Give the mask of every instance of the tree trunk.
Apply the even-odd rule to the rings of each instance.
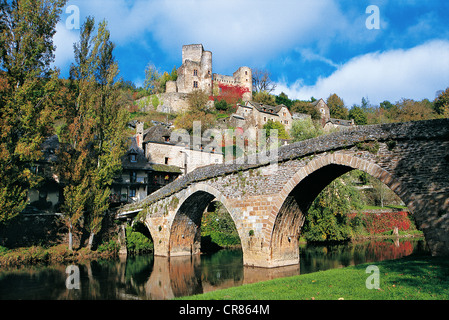
[[[88,245],[88,249],[91,250],[92,250],[93,240],[95,233],[91,232],[89,236]]]
[[[69,243],[68,247],[69,251],[73,251],[73,243],[72,230],[72,226],[70,222],[69,229]]]

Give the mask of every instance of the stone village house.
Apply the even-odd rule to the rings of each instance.
[[[136,135],[130,138],[130,146],[122,161],[123,170],[120,176],[116,178],[111,187],[111,204],[116,205],[137,201],[142,199],[153,192],[173,181],[179,176],[192,171],[198,167],[211,164],[223,163],[223,154],[217,149],[206,151],[205,147],[210,141],[206,139],[202,139],[200,144],[195,146],[180,145],[170,141],[171,131],[162,125],[157,125],[143,131],[144,124],[137,122],[136,127]],[[59,147],[58,137],[54,135],[46,140],[42,145],[43,158],[32,167],[31,171],[44,177],[44,183],[37,189],[33,189],[28,192],[28,205],[23,213],[52,213],[59,212],[63,197],[62,188],[57,177],[54,173],[53,165],[57,160],[56,151]]]
[[[265,124],[270,120],[279,122],[284,125],[285,128],[288,132],[292,126],[292,115],[285,105],[271,106],[251,101],[247,101],[244,105],[239,104],[235,113],[231,117],[231,123],[233,123],[235,127],[242,127],[244,130],[250,127],[254,127],[261,130]]]
[[[246,130],[249,128],[253,128],[262,129],[265,124],[270,120],[279,122],[284,125],[287,132],[292,128],[293,121],[308,118],[311,116],[307,114],[294,113],[292,114],[284,104],[273,106],[267,105],[248,100],[244,105],[241,104],[237,105],[237,111],[229,117],[221,120],[223,124],[227,123],[228,125]],[[355,125],[353,120],[344,120],[331,118],[329,108],[322,98],[311,103],[319,112],[321,116],[321,125],[325,131],[329,131],[334,128],[338,128],[343,129],[352,127]]]

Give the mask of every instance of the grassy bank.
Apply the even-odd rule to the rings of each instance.
[[[28,247],[24,248],[10,249],[9,250],[3,247],[0,247],[0,267],[14,267],[44,263],[56,263],[75,262],[89,259],[108,258],[115,256],[118,251],[118,246],[112,242],[107,244],[99,246],[99,247],[95,252],[86,248],[78,249],[80,250],[69,251],[67,245],[63,244],[50,247],[49,248],[37,246]]]
[[[340,299],[349,300],[449,300],[449,258],[438,258],[427,256],[410,256],[401,259],[370,263],[343,268],[278,279],[240,286],[199,295],[180,298],[187,300],[336,300]],[[373,264],[379,268],[380,289],[367,289],[366,284],[367,278],[370,282],[372,273],[366,273],[366,267]]]

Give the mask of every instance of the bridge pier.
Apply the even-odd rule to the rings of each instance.
[[[245,266],[272,268],[299,264],[299,233],[304,221],[302,213],[298,206],[294,197],[289,197],[284,201],[281,194],[270,194],[272,195],[252,196],[236,199],[231,203],[234,208],[234,218],[241,240],[243,255],[243,261]]]

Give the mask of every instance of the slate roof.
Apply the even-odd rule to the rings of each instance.
[[[144,150],[140,149],[137,145],[136,136],[130,138],[131,144],[126,154],[122,159],[122,163],[123,169],[134,170],[150,171],[167,172],[178,173],[182,173],[181,169],[176,166],[157,164],[150,163],[146,157],[145,158]],[[130,155],[132,155],[133,153],[136,157],[136,161],[131,161]]]
[[[251,101],[247,102],[250,104],[260,112],[266,113],[269,114],[273,114],[278,115],[278,114],[283,107],[287,108],[285,105],[281,104],[282,105],[272,106],[263,104]]]

